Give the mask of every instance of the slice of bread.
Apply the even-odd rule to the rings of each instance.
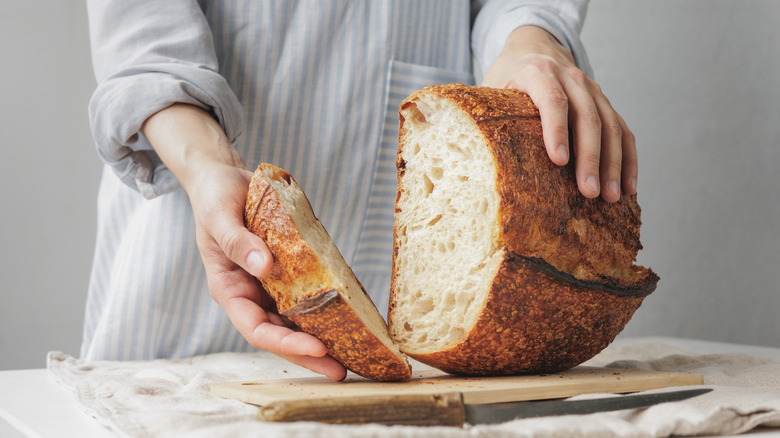
[[[422,362],[451,373],[478,375],[550,372],[570,368],[594,356],[615,338],[659,279],[651,270],[633,264],[639,249],[640,210],[635,195],[623,195],[617,203],[585,198],[577,190],[573,163],[559,168],[548,158],[543,142],[539,113],[528,96],[520,92],[454,84],[424,88],[407,98],[400,107],[400,128],[397,160],[398,188],[395,210],[393,269],[388,319],[391,335],[404,353]]]
[[[279,311],[306,332],[315,336],[325,344],[330,355],[356,374],[375,380],[388,381],[409,379],[411,375],[411,369],[405,356],[391,340],[384,320],[319,220],[315,217],[308,199],[300,187],[287,172],[269,164],[260,164],[250,183],[245,211],[245,222],[248,229],[264,240],[275,258],[271,272],[259,281],[275,301]]]

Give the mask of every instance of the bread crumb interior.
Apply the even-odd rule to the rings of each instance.
[[[412,354],[423,354],[444,349],[459,342],[472,328],[487,297],[488,290],[502,260],[502,252],[499,247],[498,213],[499,201],[496,186],[496,166],[485,140],[473,121],[447,100],[432,100],[421,95],[414,104],[405,106],[402,112],[403,122],[401,158],[405,163],[404,173],[399,182],[399,196],[396,206],[396,240],[398,249],[394,269],[397,276],[394,283],[391,334],[405,352]]]

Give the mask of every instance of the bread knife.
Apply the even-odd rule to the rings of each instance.
[[[709,387],[656,393],[639,393],[575,401],[563,400],[524,401],[481,404],[465,404],[460,393],[429,394],[425,395],[366,396],[320,400],[283,401],[259,407],[258,419],[265,421],[312,421],[336,424],[381,423],[388,424],[461,426],[466,423],[474,425],[499,423],[524,418],[566,415],[578,415],[627,409],[641,408],[663,403],[685,400],[712,391]]]
[[[635,394],[602,398],[570,401],[560,400],[520,402],[510,402],[490,404],[464,404],[465,420],[471,424],[489,424],[509,421],[514,419],[566,415],[579,415],[628,409],[643,408],[658,404],[683,400],[698,396],[713,391],[709,388],[692,389],[658,393],[642,394]]]

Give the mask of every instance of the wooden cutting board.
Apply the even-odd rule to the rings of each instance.
[[[313,415],[327,411],[330,422],[353,422],[340,417],[341,413],[354,418],[355,410],[368,406],[379,406],[385,415],[389,405],[418,413],[423,418],[432,416],[426,409],[433,409],[442,404],[443,396],[450,397],[455,393],[460,403],[477,404],[562,398],[591,393],[626,393],[675,386],[699,385],[703,383],[702,375],[678,373],[591,367],[580,366],[561,373],[538,375],[487,377],[465,377],[448,375],[436,370],[416,371],[410,380],[402,382],[375,382],[353,375],[342,382],[333,382],[324,377],[221,383],[212,384],[212,395],[260,406],[259,419],[271,421],[290,421],[302,419],[317,419]],[[365,421],[374,421],[371,412],[362,412]]]

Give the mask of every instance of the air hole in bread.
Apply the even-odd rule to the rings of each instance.
[[[484,269],[484,263],[473,267],[469,270],[469,274],[473,274],[477,273],[483,269]]]
[[[433,310],[433,301],[431,297],[423,299],[420,299],[415,302],[415,312],[421,315],[424,315]]]
[[[480,213],[482,214],[486,214],[488,210],[489,206],[487,202],[484,200],[482,200],[480,207]]]
[[[450,333],[448,333],[448,337],[459,339],[465,336],[465,332],[462,328],[458,327],[452,327],[450,331]]]
[[[470,158],[470,154],[468,154],[460,147],[457,144],[453,143],[449,143],[448,142],[447,147],[453,154],[463,156],[463,158]]]
[[[423,193],[426,197],[432,193],[435,187],[433,183],[426,173],[423,176]]]
[[[416,124],[426,124],[427,122],[425,115],[420,111],[417,105],[410,105],[407,113],[410,120]]]

